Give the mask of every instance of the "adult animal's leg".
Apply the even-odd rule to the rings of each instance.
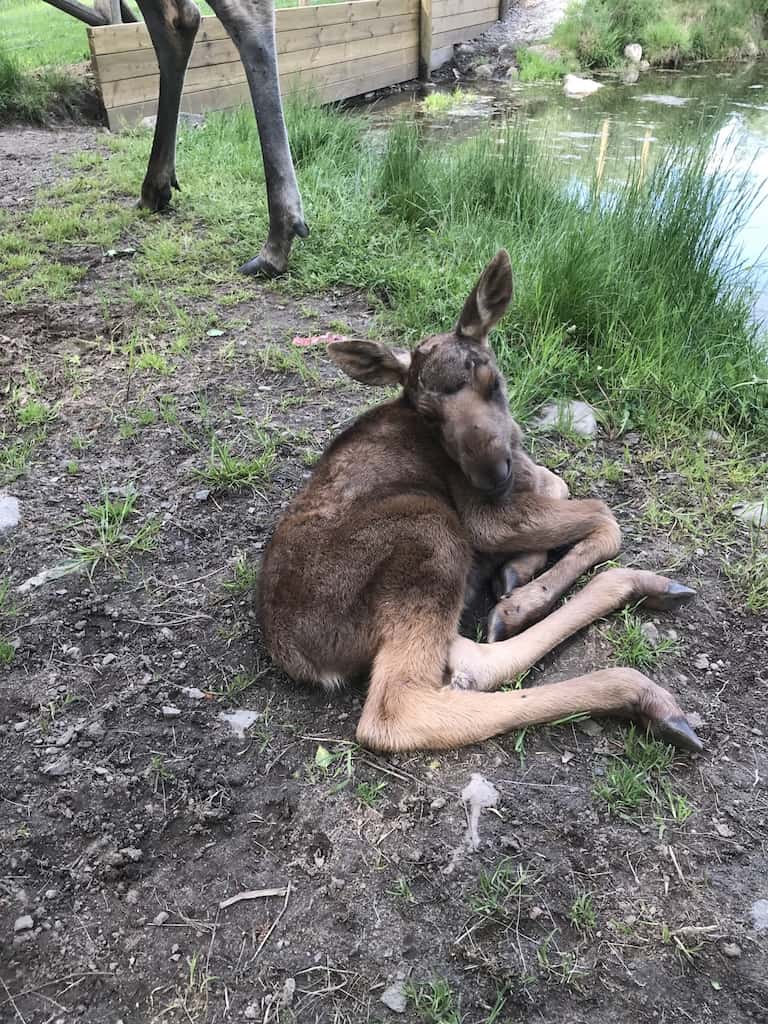
[[[200,20],[199,10],[191,0],[136,0],[144,17],[158,61],[160,80],[157,116],[152,148],[141,192],[140,205],[153,211],[162,211],[169,205],[172,188],[179,189],[175,167],[176,138],[179,109],[185,73]]]
[[[269,230],[267,239],[259,254],[240,268],[245,274],[278,276],[286,270],[294,236],[306,237],[309,233],[304,217],[302,204],[289,147],[280,94],[277,63],[274,10],[272,0],[211,0],[211,6],[238,48],[248,81],[259,132],[268,198]]]

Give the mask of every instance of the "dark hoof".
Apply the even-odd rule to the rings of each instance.
[[[502,616],[494,608],[488,616],[487,625],[487,642],[492,643],[499,642],[509,638],[510,634]]]
[[[683,604],[687,603],[694,597],[696,592],[692,589],[673,580],[671,580],[665,593],[658,595],[648,595],[644,601],[645,606],[651,609],[664,611],[669,610],[673,610]]]
[[[174,176],[169,183],[158,185],[153,183],[145,182],[142,187],[140,200],[137,205],[152,212],[161,213],[169,211],[173,188],[180,190],[178,182]]]
[[[661,739],[680,749],[698,753],[703,750],[704,745],[684,717],[666,719],[653,724],[653,730]]]
[[[285,271],[279,269],[270,261],[260,255],[244,263],[239,269],[241,273],[252,276],[262,276],[270,278],[275,278],[282,275]]]
[[[493,592],[497,601],[502,599],[507,596],[515,589],[521,585],[519,574],[512,566],[503,566],[493,580]]]

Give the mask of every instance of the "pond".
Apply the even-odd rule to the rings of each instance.
[[[582,188],[592,182],[599,166],[606,186],[611,180],[624,181],[633,164],[643,162],[648,167],[664,151],[679,144],[706,146],[711,167],[725,167],[745,176],[760,193],[737,242],[755,287],[754,308],[757,319],[768,323],[768,117],[768,62],[747,65],[722,65],[708,62],[682,72],[658,71],[642,73],[634,84],[624,83],[619,77],[601,77],[604,87],[584,100],[566,98],[560,83],[540,84],[479,82],[461,86],[473,95],[442,113],[427,113],[418,94],[401,93],[377,102],[371,112],[375,124],[383,126],[399,115],[410,113],[437,136],[461,138],[474,133],[490,121],[503,124],[516,117],[526,122],[529,132],[548,148],[556,161],[567,162],[572,184]]]

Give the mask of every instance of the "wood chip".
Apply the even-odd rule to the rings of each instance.
[[[269,897],[280,896],[285,897],[288,891],[287,887],[278,887],[256,890],[250,890],[241,892],[220,902],[219,909],[223,910],[239,902],[243,901]]]

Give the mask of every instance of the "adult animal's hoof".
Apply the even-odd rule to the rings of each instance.
[[[669,718],[655,722],[653,728],[655,733],[663,740],[680,749],[698,753],[703,750],[704,744],[684,717]]]
[[[238,270],[242,273],[251,276],[261,276],[269,278],[275,278],[281,275],[286,271],[275,266],[272,262],[261,255],[260,255],[243,264]]]
[[[670,580],[667,587],[666,591],[660,594],[649,594],[644,601],[645,606],[651,609],[665,611],[671,611],[688,602],[694,597],[696,592],[692,589],[674,580]]]

